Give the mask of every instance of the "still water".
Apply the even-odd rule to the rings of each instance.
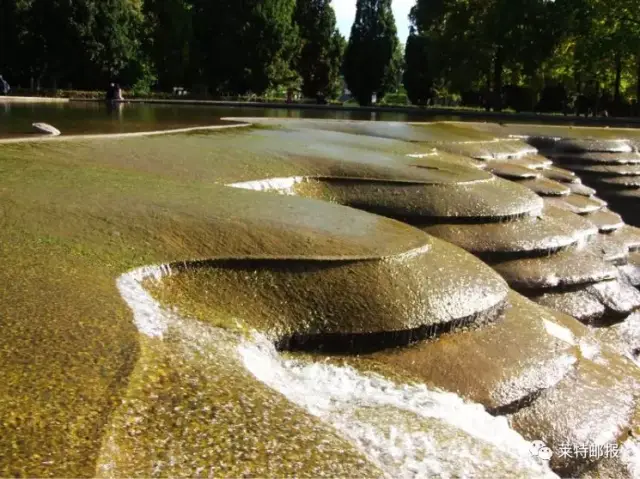
[[[124,103],[116,105],[108,105],[103,102],[85,101],[62,103],[35,103],[5,102],[0,97],[0,138],[20,137],[39,134],[31,127],[34,122],[49,123],[61,131],[63,135],[138,132],[223,124],[221,117],[263,117],[387,121],[405,122],[410,121],[482,121],[484,125],[476,124],[475,128],[503,136],[507,134],[517,134],[580,137],[597,137],[606,138],[623,136],[630,139],[640,139],[640,129],[635,125],[618,125],[623,127],[636,126],[631,128],[584,127],[565,120],[564,125],[551,125],[548,118],[541,119],[510,117],[507,125],[498,118],[486,118],[480,111],[478,116],[466,114],[464,116],[435,114],[429,111],[391,112],[370,112],[364,111],[269,108],[245,106],[189,105],[146,103]]]
[[[65,134],[123,133],[222,124],[220,118],[228,116],[241,116],[348,119],[358,120],[409,121],[408,115],[395,113],[371,113],[365,112],[271,109],[240,106],[236,107],[200,106],[132,103],[109,106],[102,102],[78,102],[45,104],[31,103],[10,103],[0,101],[0,138],[22,136],[34,133],[31,123],[38,122],[50,123]],[[455,118],[436,117],[430,116],[431,120],[451,120]]]

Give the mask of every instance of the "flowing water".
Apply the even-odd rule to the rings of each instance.
[[[196,324],[167,311],[148,294],[142,285],[145,280],[159,281],[172,273],[169,266],[142,268],[124,275],[118,281],[119,291],[133,312],[135,322],[142,335],[169,341],[178,334],[195,350],[202,352],[208,348],[225,355],[235,354],[221,346],[221,337],[228,344],[237,343],[236,353],[245,369],[258,380],[283,395],[291,402],[335,429],[338,434],[352,444],[387,477],[491,477],[516,471],[520,477],[556,477],[550,470],[546,462],[533,457],[530,452],[531,444],[510,428],[506,418],[490,416],[481,405],[465,402],[455,394],[430,389],[423,385],[399,384],[376,374],[360,372],[350,367],[319,363],[299,358],[285,359],[267,338],[258,334],[245,338],[231,338],[221,330]],[[118,471],[116,439],[112,436],[103,454],[101,472],[108,476]],[[162,464],[156,464],[153,469],[158,473],[165,471]],[[221,367],[214,355],[209,358]]]
[[[99,103],[36,106],[5,104],[0,136],[24,135],[32,121],[49,121],[66,133],[127,132],[211,125],[230,115],[279,115],[265,128],[113,141],[83,140],[6,146],[2,178],[4,193],[27,181],[31,187],[18,192],[35,194],[45,188],[40,180],[63,179],[59,189],[47,186],[46,205],[65,202],[75,225],[80,212],[94,205],[89,218],[108,221],[108,239],[100,238],[98,246],[71,249],[72,259],[98,256],[103,245],[131,244],[131,231],[141,232],[145,243],[127,269],[109,270],[104,282],[114,287],[132,312],[140,350],[99,443],[98,476],[239,476],[486,477],[553,477],[550,466],[559,474],[588,477],[623,469],[629,478],[638,470],[639,378],[631,359],[638,359],[640,292],[640,231],[628,226],[569,171],[556,168],[533,147],[517,139],[496,139],[502,128],[468,124],[388,122],[403,116],[344,113],[343,118],[383,120],[378,122],[282,121],[282,117],[335,117],[337,113],[127,104],[108,112]],[[620,445],[620,461],[583,461],[557,454],[565,444]],[[38,238],[38,245],[64,240],[58,231]],[[550,462],[539,454],[542,439],[556,453]],[[6,212],[34,201],[16,201],[7,193]],[[180,259],[168,266],[144,267],[122,275],[128,268]],[[159,252],[140,257],[140,251],[155,247]],[[15,378],[29,378],[17,364]],[[119,224],[131,214],[130,231]],[[56,279],[73,276],[73,265]],[[93,181],[83,186],[79,172]],[[69,313],[70,332],[77,314]],[[124,196],[121,207],[108,208]],[[140,193],[157,184],[146,198]]]

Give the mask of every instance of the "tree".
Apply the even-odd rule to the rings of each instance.
[[[361,105],[371,105],[372,94],[376,93],[382,98],[387,91],[388,86],[385,82],[392,67],[392,59],[398,45],[397,31],[391,7],[391,0],[357,0],[355,21],[352,27],[349,42],[346,49],[344,63],[344,72],[347,85]]]
[[[295,81],[297,75],[292,68],[293,61],[299,50],[299,40],[296,26],[293,21],[295,0],[247,0],[240,2],[236,0],[194,0],[193,11],[196,61],[200,66],[200,74],[214,92],[242,94],[250,92],[261,94],[270,88],[274,88]]]
[[[84,66],[90,64],[91,55],[90,50],[91,37],[95,24],[96,5],[89,1],[70,2],[62,0],[32,0],[25,12],[25,27],[26,33],[24,41],[23,52],[30,60],[31,64],[28,75],[34,78],[39,83],[41,79],[47,77],[51,80],[54,87],[61,81],[68,82],[74,81]]]
[[[382,98],[386,92],[397,92],[401,85],[405,68],[405,53],[403,43],[398,42],[391,61],[384,78],[382,88],[377,93],[378,97]]]
[[[494,108],[500,111],[504,72],[508,69],[515,78],[532,73],[551,52],[555,44],[555,32],[550,17],[553,7],[545,0],[521,0],[515,9],[513,2],[508,0],[419,0],[410,13],[415,35],[425,36],[430,53],[430,62],[434,70],[433,78],[441,78],[464,89],[484,82],[487,96],[492,90]]]
[[[20,55],[20,47],[24,33],[24,12],[26,8],[25,2],[21,0],[0,0],[0,74],[4,74],[11,82],[16,81],[21,72],[22,55]]]
[[[137,55],[139,51],[138,28],[142,21],[141,6],[132,0],[33,0],[25,6],[23,18],[25,32],[23,40],[22,53],[29,59],[30,67],[26,75],[39,80],[46,77],[54,88],[62,83],[66,85],[72,83],[77,87],[94,88],[98,85],[102,87],[108,79],[120,74]]]
[[[429,58],[430,53],[429,40],[426,36],[415,34],[413,31],[408,38],[405,53],[406,69],[404,73],[404,83],[409,100],[416,105],[426,105],[433,95],[433,87],[434,81],[432,74]]]
[[[141,4],[133,0],[96,0],[95,23],[91,33],[91,40],[88,45],[91,63],[95,69],[96,79],[100,79],[105,83],[109,80],[117,77],[133,62],[142,61],[141,43],[139,37],[143,24],[143,13]]]
[[[331,80],[329,87],[329,97],[337,97],[343,92],[343,62],[347,44],[345,39],[337,29],[332,36],[331,45],[331,52],[330,56],[334,59],[335,76]]]
[[[192,15],[191,5],[186,0],[146,0],[144,4],[145,29],[143,46],[158,76],[158,83],[161,88],[168,90],[176,86],[181,86],[187,83],[190,66],[191,44],[193,40]]]
[[[335,93],[335,86],[339,77],[342,60],[342,48],[343,40],[336,28],[336,20],[335,13],[331,5],[331,0],[297,0],[294,16],[294,20],[299,29],[301,45],[301,52],[294,62],[295,68],[302,78],[302,92],[307,97],[314,97],[318,91],[330,95]]]

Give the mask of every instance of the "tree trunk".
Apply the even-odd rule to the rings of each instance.
[[[493,82],[494,90],[493,89],[494,97],[494,111],[502,111],[502,79],[504,58],[503,51],[502,47],[498,47],[495,57],[494,62]]]
[[[614,101],[615,105],[619,105],[621,102],[621,90],[620,92],[621,87],[622,65],[622,60],[621,55],[618,51],[615,58],[616,69],[614,89]]]

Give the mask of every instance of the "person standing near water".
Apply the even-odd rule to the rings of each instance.
[[[4,79],[2,75],[0,75],[0,95],[5,96],[9,95],[10,90],[10,86],[6,80]]]
[[[122,90],[119,84],[117,84],[116,83],[114,92],[115,92],[113,100],[120,101],[124,100],[122,93]]]

